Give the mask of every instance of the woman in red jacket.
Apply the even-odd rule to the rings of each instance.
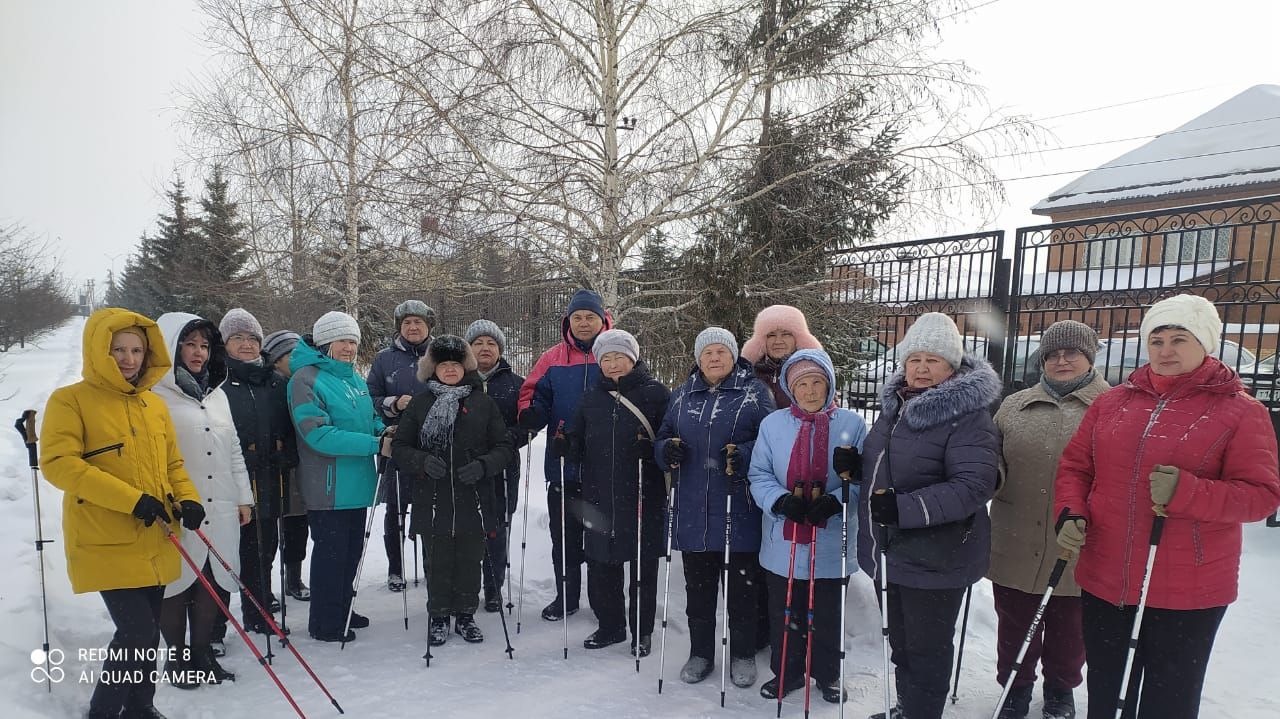
[[[1148,310],[1140,328],[1151,360],[1093,403],[1061,458],[1055,486],[1056,514],[1068,510],[1057,537],[1061,546],[1080,553],[1075,575],[1082,592],[1082,610],[1088,677],[1088,718],[1113,717],[1121,694],[1126,651],[1142,583],[1154,508],[1162,507],[1168,517],[1156,555],[1131,681],[1126,719],[1135,715],[1134,698],[1142,687],[1135,714],[1142,719],[1192,719],[1197,716],[1205,671],[1219,623],[1236,595],[1243,523],[1263,519],[1280,505],[1276,439],[1264,406],[1246,394],[1237,374],[1215,358],[1222,326],[1214,305],[1200,296],[1180,295],[1161,301]]]

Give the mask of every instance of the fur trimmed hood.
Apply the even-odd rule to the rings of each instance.
[[[885,415],[895,415],[901,407],[903,419],[912,430],[921,430],[931,428],[956,419],[979,409],[987,409],[1000,399],[1003,387],[1001,380],[987,360],[970,353],[966,353],[954,375],[935,387],[917,397],[903,407],[899,391],[905,387],[904,369],[900,368],[889,378],[881,392],[881,406]]]
[[[421,382],[427,382],[433,378],[436,366],[440,363],[450,361],[458,362],[462,364],[466,373],[470,373],[478,370],[478,364],[471,346],[462,338],[455,335],[442,335],[431,339],[425,355],[418,362],[417,378]]]

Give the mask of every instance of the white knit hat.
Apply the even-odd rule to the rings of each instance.
[[[339,311],[330,311],[319,318],[314,324],[312,334],[315,347],[321,347],[340,339],[347,339],[359,342],[361,338],[360,328],[356,320],[349,314]]]
[[[736,364],[739,356],[739,348],[736,339],[732,333],[726,329],[715,326],[710,326],[701,331],[697,336],[694,345],[694,360],[700,360],[702,352],[711,344],[721,344],[729,350]]]
[[[1215,355],[1218,351],[1223,325],[1215,305],[1203,297],[1196,295],[1183,294],[1167,298],[1156,303],[1144,315],[1140,328],[1143,345],[1147,344],[1150,334],[1158,328],[1171,326],[1184,329],[1193,334],[1209,355]]]
[[[903,365],[911,354],[918,352],[925,352],[938,355],[946,359],[953,368],[959,368],[964,357],[964,348],[960,333],[953,319],[945,314],[936,312],[924,313],[915,321],[895,348],[895,352],[898,362]]]

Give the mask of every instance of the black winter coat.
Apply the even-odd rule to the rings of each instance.
[[[582,397],[568,436],[571,448],[569,461],[580,460],[586,556],[593,561],[615,563],[636,559],[637,504],[638,500],[637,467],[643,466],[643,554],[647,559],[661,555],[665,548],[665,481],[661,468],[655,463],[651,452],[640,453],[636,439],[648,436],[636,415],[610,393],[617,390],[640,409],[656,432],[662,420],[671,392],[650,376],[644,362],[639,362],[631,372],[615,382],[604,377]]]
[[[424,469],[428,452],[421,448],[419,437],[422,425],[437,397],[428,390],[416,395],[400,416],[399,427],[393,439],[393,457],[403,475],[411,478],[413,495],[413,510],[410,531],[418,535],[465,537],[495,530],[502,514],[495,511],[493,482],[511,461],[514,449],[498,405],[483,392],[481,379],[476,372],[468,372],[461,381],[474,389],[461,401],[449,447],[442,456],[449,468],[447,478],[440,482],[427,477]],[[474,460],[480,461],[485,469],[484,478],[469,486],[455,479],[455,470]],[[478,497],[483,517],[477,515]]]
[[[521,465],[521,458],[518,450],[528,444],[528,434],[516,429],[518,410],[519,391],[525,379],[513,371],[509,363],[501,357],[492,375],[486,380],[482,379],[482,390],[497,403],[511,439],[514,451],[512,460],[495,483],[495,489],[499,510],[504,504],[507,514],[513,514],[517,508]]]
[[[414,346],[397,333],[391,344],[378,352],[373,361],[366,379],[366,384],[376,411],[388,427],[396,425],[402,414],[395,409],[395,400],[402,395],[416,396],[424,390],[426,384],[417,379],[417,363],[426,352],[430,339]],[[398,472],[393,459],[384,469],[387,482],[393,477],[398,478],[398,497],[406,504],[410,503],[412,495],[412,481],[406,474]],[[385,503],[390,490],[383,486],[375,498],[375,503]]]
[[[287,496],[286,479],[298,462],[296,434],[289,410],[287,394],[288,380],[265,363],[258,365],[227,358],[227,379],[221,386],[228,400],[245,462],[257,500],[258,516],[265,520],[279,518],[283,496]]]

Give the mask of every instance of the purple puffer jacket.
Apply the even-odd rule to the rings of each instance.
[[[954,376],[903,405],[899,392],[905,385],[902,369],[891,376],[882,393],[882,412],[866,438],[862,455],[864,471],[859,506],[858,560],[862,570],[876,577],[880,537],[879,528],[869,520],[869,498],[876,489],[894,488],[900,517],[898,526],[889,528],[887,581],[916,589],[964,588],[984,577],[989,565],[990,525],[986,507],[996,488],[1000,442],[990,408],[1000,397],[1002,384],[990,365],[983,359],[968,354]]]

